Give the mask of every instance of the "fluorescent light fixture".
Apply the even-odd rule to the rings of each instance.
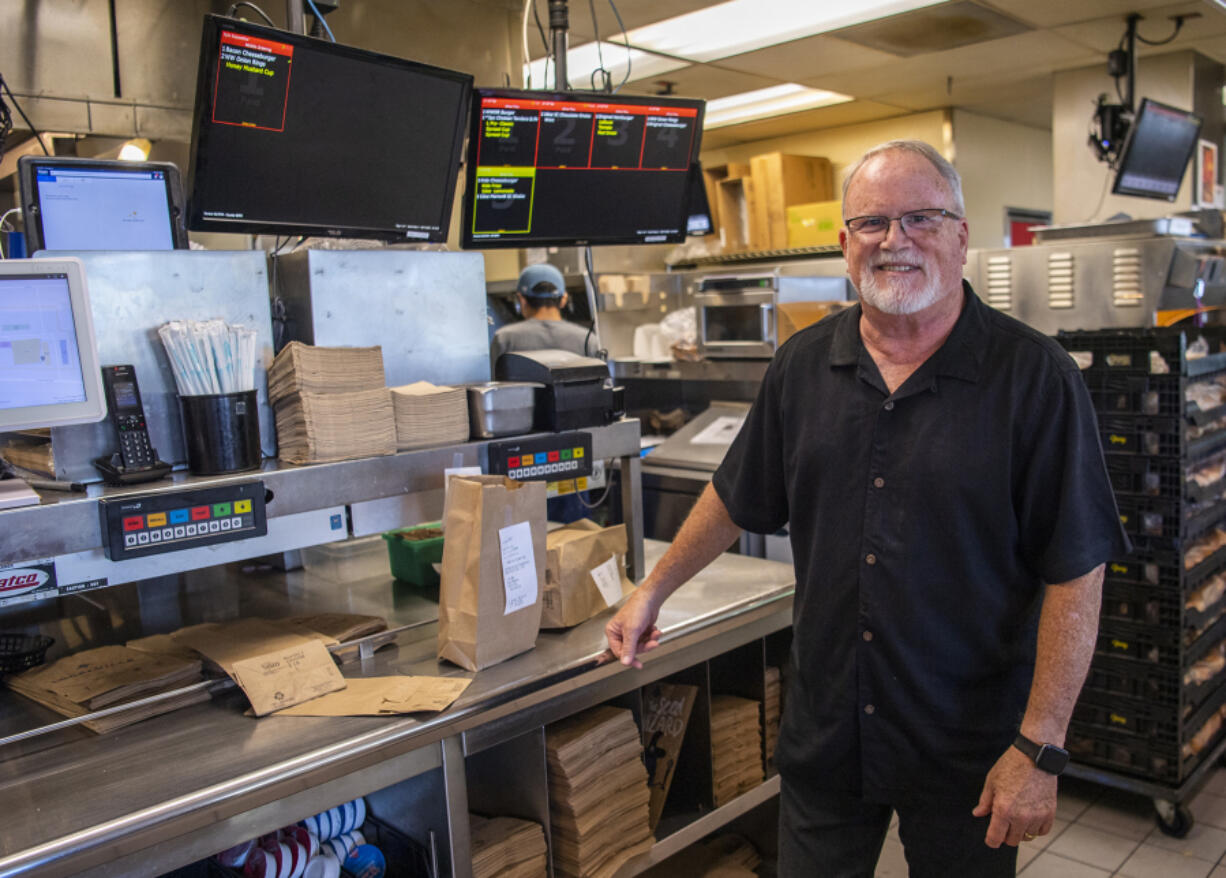
[[[850,96],[828,91],[813,89],[794,83],[788,83],[708,101],[705,106],[704,129],[715,128],[852,101]]]
[[[938,4],[946,0],[816,0],[731,0],[630,31],[628,37],[632,46],[695,61],[711,61],[874,20]]]
[[[573,87],[584,89],[600,89],[603,84],[598,80],[593,84],[591,74],[599,68],[601,55],[615,87],[622,82],[629,60],[631,76],[629,82],[663,74],[689,66],[688,61],[665,57],[631,48],[628,53],[624,44],[601,41],[597,51],[597,43],[593,42],[570,48],[567,52],[568,79]],[[532,87],[540,89],[552,89],[554,85],[554,73],[552,63],[546,68],[546,60],[542,57],[525,66],[525,73],[530,71]]]

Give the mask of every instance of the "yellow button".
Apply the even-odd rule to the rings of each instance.
[[[166,513],[156,513],[147,515],[147,527],[158,527],[166,525],[167,521],[167,517]]]
[[[573,458],[580,459],[584,457],[584,450],[581,446],[573,449]]]
[[[587,490],[588,486],[588,479],[585,477],[580,477],[575,480],[576,490],[579,491],[583,491]]]
[[[252,510],[252,500],[240,500],[234,502],[233,511],[236,514],[250,513]]]

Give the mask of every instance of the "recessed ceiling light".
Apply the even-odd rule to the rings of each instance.
[[[808,88],[794,82],[707,101],[703,128],[715,128],[852,101],[850,96],[828,91]]]

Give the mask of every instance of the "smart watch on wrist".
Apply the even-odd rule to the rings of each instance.
[[[1068,751],[1052,744],[1040,744],[1027,738],[1019,732],[1012,745],[1033,761],[1037,768],[1047,773],[1058,776],[1065,770],[1070,758]]]

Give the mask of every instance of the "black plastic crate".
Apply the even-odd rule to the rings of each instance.
[[[1138,624],[1121,623],[1104,620],[1100,622],[1096,648],[1096,653],[1149,666],[1179,668],[1183,666],[1182,632],[1178,627],[1162,628]]]
[[[1104,582],[1115,584],[1131,584],[1162,588],[1185,593],[1197,587],[1211,576],[1226,566],[1226,547],[1222,547],[1189,570],[1183,567],[1183,549],[1155,540],[1153,545],[1136,547],[1132,553],[1124,558],[1111,560],[1106,566]]]
[[[1222,492],[1226,487],[1226,478],[1202,486],[1188,476],[1189,470],[1194,469],[1196,464],[1186,464],[1178,458],[1120,454],[1105,454],[1108,474],[1117,497],[1122,496],[1171,499],[1191,504],[1220,502]]]
[[[1065,745],[1074,762],[1103,767],[1122,773],[1162,782],[1177,783],[1193,770],[1197,760],[1189,760],[1183,765],[1178,744],[1151,742],[1123,736],[1111,736],[1096,727],[1070,723]]]
[[[1101,704],[1091,698],[1081,698],[1075,708],[1072,719],[1082,730],[1107,731],[1114,735],[1122,735],[1168,745],[1179,740],[1181,727],[1178,707],[1173,705],[1155,705],[1140,701],[1118,700],[1111,704]]]
[[[1143,665],[1127,659],[1118,659],[1108,655],[1094,655],[1083,691],[1084,696],[1098,700],[1137,699],[1159,704],[1179,706],[1183,687],[1181,669]]]
[[[1079,331],[1059,331],[1057,341],[1069,352],[1089,352],[1093,361],[1083,370],[1083,374],[1105,373],[1119,375],[1148,375],[1165,374],[1190,377],[1202,376],[1226,369],[1226,354],[1215,352],[1221,349],[1223,330],[1217,327],[1181,328],[1137,328]],[[1206,357],[1191,359],[1187,357],[1187,347],[1201,335],[1209,341],[1212,353]],[[1155,352],[1166,364],[1168,373],[1154,372],[1151,356]]]
[[[1190,409],[1196,409],[1195,404],[1190,407],[1185,395],[1187,379],[1180,375],[1124,374],[1113,374],[1107,370],[1082,372],[1096,411],[1105,414],[1126,414],[1179,417],[1190,413]]]
[[[1103,588],[1101,619],[1105,621],[1149,625],[1172,629],[1186,626],[1182,596],[1174,591],[1137,585],[1106,582]]]

